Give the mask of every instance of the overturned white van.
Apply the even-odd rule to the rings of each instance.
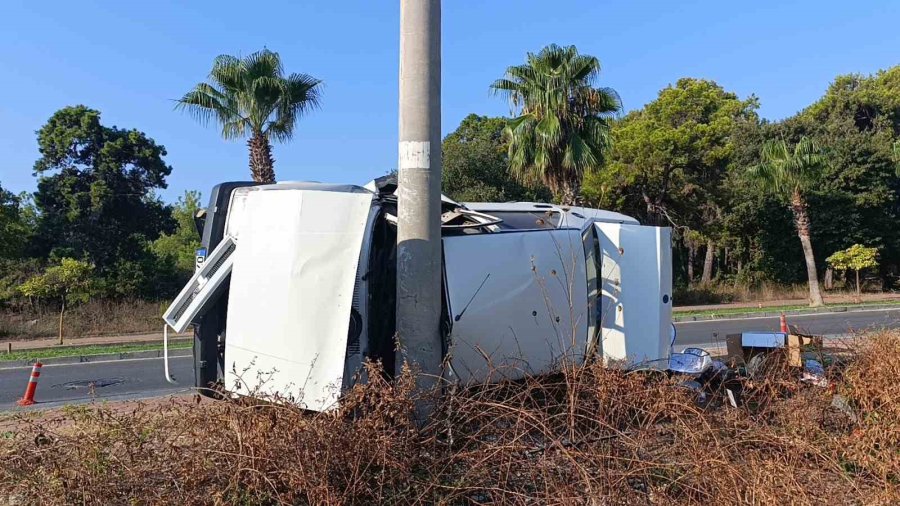
[[[196,273],[163,316],[176,332],[194,326],[195,383],[199,388],[221,381],[226,389],[239,394],[274,395],[293,400],[310,409],[322,410],[334,405],[343,391],[365,377],[359,374],[364,360],[381,361],[387,374],[395,372],[396,238],[396,182],[387,177],[362,186],[283,182],[278,184],[224,183],[215,187],[201,224],[203,248]],[[670,229],[642,226],[630,217],[604,210],[536,203],[460,203],[444,198],[442,219],[444,318],[443,333],[449,378],[461,382],[490,381],[553,372],[565,361],[601,360],[626,366],[644,365],[665,368],[670,349],[671,303]]]

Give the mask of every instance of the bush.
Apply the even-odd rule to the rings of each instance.
[[[900,468],[897,438],[900,428],[895,392],[900,376],[900,333],[875,335],[842,373],[834,367],[830,378],[856,412],[855,419],[829,407],[833,396],[828,390],[803,385],[785,372],[747,386],[754,408],[701,410],[679,382],[657,373],[631,373],[594,365],[568,369],[565,374],[447,392],[430,423],[420,428],[413,422],[413,377],[407,372],[393,385],[383,381],[377,367],[369,366],[370,383],[353,388],[336,411],[312,414],[289,406],[252,401],[203,403],[199,406],[178,399],[155,405],[75,407],[55,419],[27,423],[0,444],[0,491],[30,503],[147,503],[302,504],[492,503],[715,504],[762,503],[896,504],[900,497]]]
[[[42,271],[44,266],[42,261],[38,259],[24,259],[12,260],[0,258],[0,308],[7,308],[20,307],[23,301],[18,288],[29,279],[37,275]]]

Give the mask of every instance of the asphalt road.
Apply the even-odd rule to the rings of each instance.
[[[163,376],[163,361],[159,358],[132,359],[43,366],[35,397],[37,404],[27,408],[17,408],[15,401],[21,398],[26,387],[31,368],[0,369],[0,410],[46,408],[77,402],[86,402],[92,400],[121,400],[154,397],[190,391],[193,383],[192,356],[170,357],[170,372],[180,384],[173,385],[166,382]]]
[[[22,396],[30,373],[30,367],[0,370],[0,411],[15,409],[31,409],[43,407],[53,407],[69,403],[90,401],[91,399],[108,400],[137,399],[189,392],[192,385],[192,359],[188,355],[170,359],[171,372],[179,382],[177,386],[167,383],[163,377],[163,364],[160,358],[136,359],[44,366],[37,390],[36,405],[29,408],[17,408],[14,402]],[[833,336],[874,328],[900,328],[900,308],[848,312],[822,313],[788,317],[789,323],[808,333]],[[726,334],[747,331],[778,331],[780,320],[776,317],[753,317],[676,323],[677,332],[676,347],[694,346],[709,347],[723,346]]]
[[[900,328],[900,308],[842,312],[822,313],[787,316],[787,322],[802,332],[815,335],[837,336],[848,335],[861,331],[879,328]],[[746,318],[725,319],[676,323],[677,334],[676,345],[685,346],[724,346],[726,334],[738,333],[746,331],[779,331],[779,317],[750,317]]]

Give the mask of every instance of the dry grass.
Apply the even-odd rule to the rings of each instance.
[[[66,311],[64,322],[64,337],[75,337],[125,334],[158,331],[161,327],[161,316],[167,303],[138,300],[91,300],[90,302],[76,306]],[[56,337],[58,330],[58,312],[51,308],[26,307],[16,310],[0,310],[0,339],[17,340]]]
[[[764,302],[777,301],[806,301],[810,295],[806,284],[787,285],[775,283],[764,282],[754,286],[740,285],[729,283],[718,283],[705,286],[695,285],[688,287],[676,287],[674,294],[674,300],[677,305],[682,306],[711,304]],[[832,299],[852,302],[855,298],[855,292],[851,290],[831,290],[822,293]]]
[[[392,384],[377,379],[355,388],[334,412],[311,414],[285,406],[246,401],[129,408],[124,411],[102,406],[72,409],[56,421],[30,422],[0,442],[0,499],[7,493],[24,503],[157,504],[728,504],[897,504],[900,499],[900,406],[896,393],[900,380],[900,332],[871,335],[847,365],[830,368],[831,390],[800,384],[794,372],[775,366],[764,379],[744,384],[745,405],[737,409],[723,406],[719,399],[703,410],[677,380],[660,373],[619,371],[594,365],[570,368],[564,374],[450,392],[439,405],[431,423],[420,428],[412,421],[413,381],[409,373]],[[852,416],[831,407],[834,394],[841,394],[853,411]],[[374,368],[369,377],[381,378]]]

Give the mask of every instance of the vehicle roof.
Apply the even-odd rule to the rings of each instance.
[[[563,214],[558,227],[574,227],[579,228],[589,221],[614,223],[639,224],[637,220],[629,216],[612,211],[577,206],[565,207],[553,204],[534,202],[504,202],[500,203],[486,202],[464,202],[459,204],[446,196],[441,194],[442,202],[457,205],[461,205],[471,210],[485,213],[498,212],[557,212]],[[377,191],[375,180],[362,187],[356,185],[293,181],[287,181],[268,185],[253,186],[256,191],[274,190],[299,189],[340,192],[365,193],[373,193]]]
[[[373,193],[369,189],[358,185],[326,183],[306,181],[279,181],[281,182],[251,187],[255,190],[261,191],[270,190],[290,190],[292,189],[325,191],[351,193]]]
[[[576,206],[570,207],[563,207],[553,204],[529,202],[508,202],[502,203],[480,202],[464,202],[463,205],[472,210],[486,213],[495,212],[541,212],[554,211],[562,214],[567,218],[561,222],[561,226],[577,226],[588,220],[603,222],[616,223],[639,224],[638,220],[626,215],[611,211]]]

